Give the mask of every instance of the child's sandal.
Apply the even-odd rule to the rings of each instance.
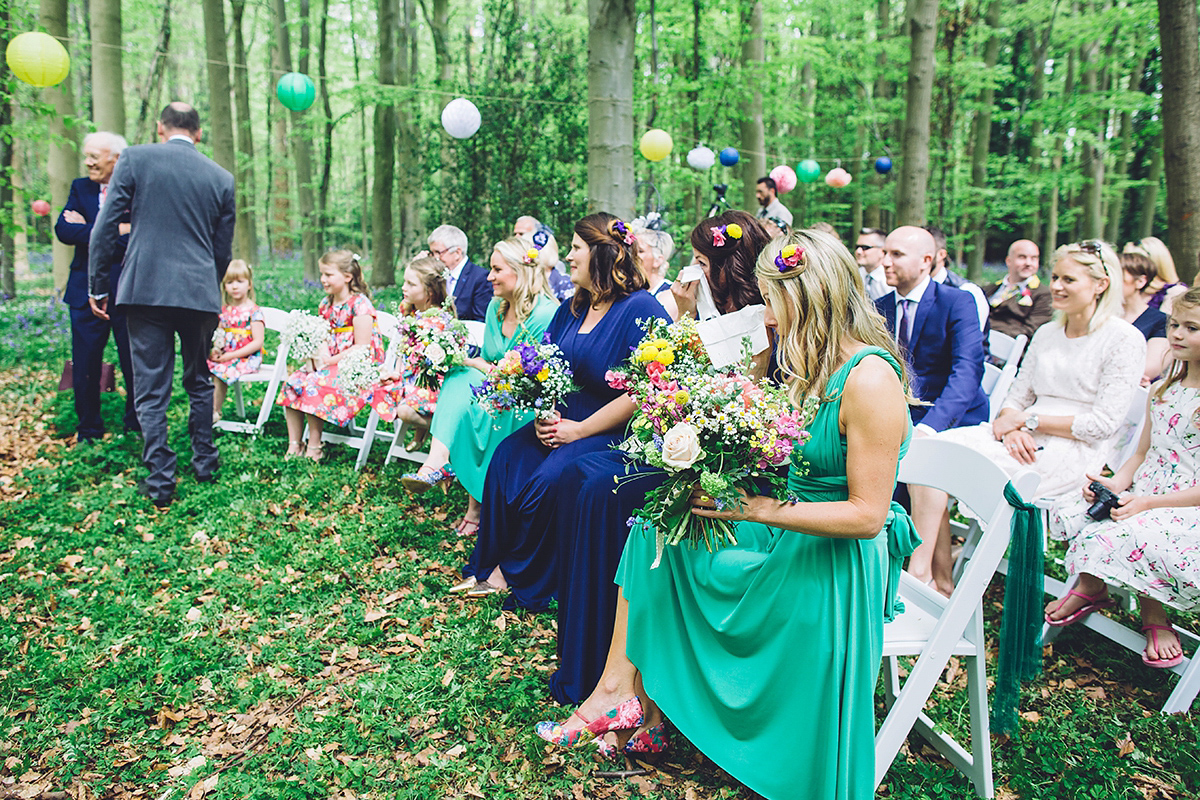
[[[289,460],[299,456],[302,454],[304,449],[303,442],[299,441],[289,441],[288,448],[284,456],[284,460]]]
[[[315,446],[310,445],[306,448],[305,457],[311,461],[316,462],[320,462],[323,457],[323,444],[319,444]]]

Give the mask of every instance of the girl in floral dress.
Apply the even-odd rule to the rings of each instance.
[[[1122,497],[1108,520],[1095,521],[1086,513],[1096,496],[1086,487],[1081,499],[1058,504],[1050,515],[1051,534],[1069,540],[1066,562],[1069,573],[1080,575],[1077,587],[1046,606],[1046,621],[1052,626],[1066,626],[1111,603],[1106,584],[1120,585],[1137,592],[1147,645],[1142,658],[1149,667],[1172,668],[1183,660],[1179,639],[1167,620],[1163,603],[1187,612],[1200,607],[1200,362],[1200,288],[1194,288],[1176,299],[1166,333],[1174,360],[1165,377],[1152,392],[1148,402],[1147,420],[1137,452],[1110,478],[1088,475],[1088,482],[1097,481]]]
[[[398,418],[420,429],[409,448],[413,450],[422,444],[436,406],[438,390],[417,387],[413,376],[405,367],[408,361],[402,354],[396,370],[383,373],[380,387],[374,391],[371,404],[383,420],[390,422]],[[412,261],[405,269],[402,289],[403,299],[400,310],[406,316],[446,305],[446,283],[441,262],[434,257],[421,257]]]
[[[323,454],[321,439],[324,422],[329,421],[341,426],[347,425],[372,396],[372,389],[359,396],[347,396],[336,383],[337,363],[352,346],[370,347],[374,363],[382,363],[384,356],[383,344],[375,323],[375,310],[368,297],[369,291],[363,278],[358,256],[347,249],[327,252],[319,261],[319,280],[327,296],[318,306],[318,314],[329,322],[332,329],[331,339],[310,362],[287,377],[279,402],[285,409],[289,443],[285,457],[293,457],[304,453],[310,460],[319,461]],[[307,422],[307,448],[302,437]]]
[[[231,260],[222,282],[224,304],[220,313],[217,333],[223,337],[219,343],[215,336],[208,367],[214,378],[214,422],[219,421],[229,385],[238,381],[244,375],[257,372],[262,362],[262,352],[265,335],[265,324],[261,308],[255,303],[252,270],[246,262],[240,259]]]

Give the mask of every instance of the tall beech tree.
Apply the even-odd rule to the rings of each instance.
[[[1169,245],[1181,278],[1189,282],[1196,278],[1200,256],[1200,92],[1200,28],[1195,0],[1158,0],[1159,19],[1158,24],[1162,50],[1163,159],[1166,176]]]
[[[896,205],[897,222],[901,225],[923,225],[927,219],[926,198],[930,167],[929,149],[930,135],[930,111],[935,70],[936,23],[939,0],[911,0],[906,22],[910,38],[910,55],[900,174],[897,190]]]
[[[634,43],[636,11],[634,0],[588,0],[588,155],[587,178],[588,207],[590,211],[606,211],[624,218],[632,217],[634,208],[633,127],[633,83]]]

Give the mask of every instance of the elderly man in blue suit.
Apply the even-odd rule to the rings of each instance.
[[[488,272],[469,260],[467,235],[460,229],[451,225],[440,225],[429,235],[427,241],[430,253],[443,263],[447,276],[447,294],[453,298],[458,319],[484,321],[487,307],[493,296],[492,286],[487,279]]]
[[[70,308],[74,394],[74,404],[78,420],[76,441],[83,442],[99,439],[106,432],[101,417],[101,372],[104,351],[111,333],[115,343],[126,392],[124,430],[140,431],[134,407],[133,371],[124,312],[112,308],[108,314],[95,313],[89,300],[88,283],[89,238],[103,202],[118,158],[127,145],[125,138],[112,132],[94,132],[85,137],[82,149],[87,176],[73,181],[68,200],[56,223],[55,234],[60,241],[75,248],[63,300]],[[119,234],[110,269],[115,283],[119,278],[130,229],[129,217],[126,213],[118,222]]]
[[[882,263],[891,292],[875,301],[911,367],[913,394],[929,405],[912,406],[910,410],[919,437],[950,428],[978,424],[988,420],[989,403],[980,385],[984,370],[984,347],[975,302],[967,292],[932,280],[930,276],[937,250],[933,236],[921,227],[905,226],[892,231],[886,238]],[[948,537],[923,543],[911,557],[908,571],[919,579],[934,584],[935,573],[945,576],[936,580],[938,590],[948,594],[951,589],[949,567],[950,542]],[[933,570],[935,560],[942,569]]]

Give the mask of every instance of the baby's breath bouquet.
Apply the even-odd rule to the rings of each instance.
[[[702,543],[710,552],[724,544],[737,544],[732,523],[691,514],[691,498],[696,487],[712,497],[718,509],[739,507],[743,493],[760,494],[765,486],[775,496],[784,496],[786,479],[775,469],[790,460],[794,449],[810,438],[802,423],[816,414],[815,398],[800,410],[793,409],[784,393],[775,387],[758,385],[740,371],[717,372],[707,360],[691,320],[668,325],[658,321],[647,324],[647,335],[633,352],[627,366],[606,376],[611,386],[627,391],[640,408],[631,423],[631,434],[621,447],[628,455],[668,472],[667,482],[647,494],[644,505],[635,511],[631,523],[639,523],[656,534],[656,567],[665,547],[686,541],[694,547]]]
[[[446,373],[464,364],[469,336],[466,326],[446,308],[431,308],[414,315],[402,316],[399,321],[399,332],[403,339],[403,356],[406,374],[411,375],[417,388],[422,388],[434,391],[438,390]]]
[[[338,361],[335,382],[345,394],[352,396],[362,395],[379,384],[381,379],[381,367],[373,360],[371,349],[364,346],[351,346]]]
[[[288,356],[294,360],[303,361],[312,358],[317,354],[321,346],[330,342],[331,330],[328,321],[305,310],[294,310],[289,313],[287,321],[281,334],[282,341],[289,346]]]
[[[540,420],[552,418],[558,404],[568,395],[576,390],[571,369],[560,348],[551,342],[539,345],[519,344],[504,355],[481,384],[472,390],[484,409],[493,416],[516,409],[534,411]]]

